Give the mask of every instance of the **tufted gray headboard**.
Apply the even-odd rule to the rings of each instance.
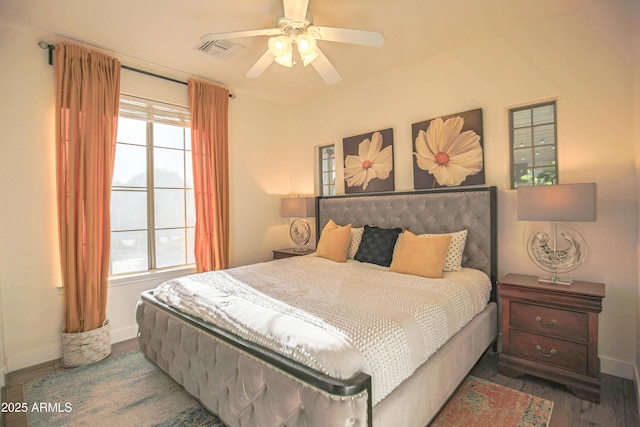
[[[332,218],[339,226],[351,223],[353,227],[361,227],[365,224],[387,228],[400,227],[416,234],[453,232],[467,229],[468,233],[463,259],[464,266],[484,271],[496,285],[497,277],[497,252],[496,187],[480,187],[422,191],[324,197],[317,197],[316,225],[318,238],[323,227]]]

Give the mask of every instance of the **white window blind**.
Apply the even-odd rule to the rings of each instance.
[[[180,106],[156,101],[152,101],[140,98],[134,96],[121,94],[120,98],[119,115],[121,117],[151,122],[183,127],[187,128],[190,127],[190,113],[187,107]]]

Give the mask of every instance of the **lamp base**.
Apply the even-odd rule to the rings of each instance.
[[[310,227],[308,223],[305,219],[299,218],[295,218],[292,222],[290,226],[290,235],[291,239],[296,246],[296,247],[300,247],[304,245],[309,242],[311,234],[310,231]]]
[[[551,276],[539,277],[538,282],[543,283],[570,286],[573,280],[559,276],[573,270],[582,264],[586,256],[587,248],[583,237],[575,229],[553,221],[551,236],[543,231],[537,231],[532,233],[527,244],[527,251],[531,260],[540,268],[548,272]]]
[[[538,282],[553,284],[570,286],[574,280],[570,279],[562,279],[558,277],[538,277]]]

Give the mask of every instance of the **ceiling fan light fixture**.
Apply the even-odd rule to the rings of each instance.
[[[306,34],[302,34],[297,37],[297,42],[298,50],[301,56],[305,56],[313,53],[316,51],[317,47],[316,39],[312,36]]]
[[[269,36],[268,48],[246,74],[248,78],[260,77],[273,61],[290,68],[300,59],[305,66],[311,64],[326,83],[331,85],[339,83],[342,77],[317,45],[317,39],[332,42],[338,42],[371,47],[381,47],[384,43],[384,38],[382,34],[377,32],[353,29],[318,26],[313,25],[313,20],[308,8],[309,0],[283,0],[284,11],[276,17],[274,28],[271,28],[210,34],[201,37],[201,42],[214,42],[228,39],[259,36]],[[296,44],[297,54],[293,48],[293,44]]]
[[[271,37],[268,42],[269,50],[274,57],[275,61],[283,66],[292,67],[293,63],[293,53],[292,48],[291,41],[288,36],[282,35],[275,37]]]
[[[301,55],[303,62],[304,66],[307,66],[317,58],[319,57],[319,53],[317,50],[307,55]]]
[[[316,40],[313,36],[306,34],[302,34],[297,36],[296,40],[297,48],[304,65],[305,66],[309,64],[319,56]]]
[[[268,46],[271,53],[276,57],[284,56],[291,53],[292,48],[290,39],[286,36],[282,35],[275,37],[271,37],[268,42]]]
[[[289,54],[285,54],[280,56],[274,57],[274,61],[284,66],[288,67],[292,67],[293,65],[293,56],[291,51]]]

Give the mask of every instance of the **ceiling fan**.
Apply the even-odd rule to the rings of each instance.
[[[268,41],[268,49],[246,74],[247,78],[255,78],[260,76],[274,61],[284,66],[291,67],[296,63],[296,55],[300,58],[305,66],[311,64],[327,84],[337,84],[342,78],[336,69],[322,52],[317,45],[317,40],[347,43],[365,46],[378,47],[384,45],[384,36],[378,32],[319,26],[314,26],[311,16],[308,12],[308,0],[283,0],[284,10],[276,19],[274,28],[209,34],[200,37],[202,42],[257,36],[271,36]],[[292,49],[295,44],[297,49]]]

